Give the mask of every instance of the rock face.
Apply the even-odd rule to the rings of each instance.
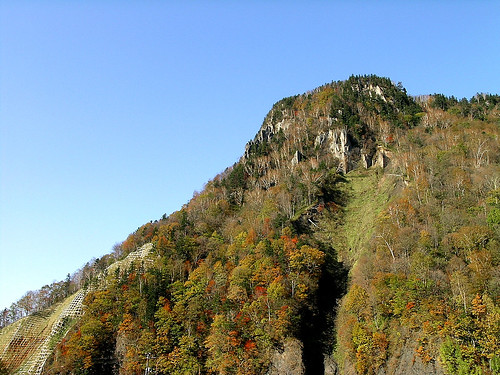
[[[314,143],[314,148],[338,160],[337,172],[346,173],[355,168],[359,165],[365,168],[369,168],[373,166],[384,167],[388,165],[389,157],[382,147],[374,149],[365,145],[357,145],[353,138],[346,127],[338,127],[329,120],[330,126],[324,131],[319,133],[315,136]],[[296,129],[298,124],[293,124],[293,120],[289,119],[275,124],[264,124],[258,133],[254,140],[248,142],[246,146],[244,155],[242,159],[248,161],[255,153],[268,155],[269,149],[275,150],[278,136],[280,136],[286,140],[288,148],[294,147],[296,149],[288,159],[289,165],[293,167],[308,159],[307,153],[303,151],[303,146],[301,141],[293,142],[296,137],[288,132],[292,125]],[[284,158],[286,154],[284,150],[280,150],[281,157]],[[271,169],[269,165],[267,169]]]
[[[386,151],[382,146],[378,146],[375,154],[373,160],[373,167],[385,168],[387,166],[389,159],[388,155]]]
[[[323,116],[320,110],[315,114],[304,110],[300,111],[284,107],[278,103],[270,111],[255,138],[247,143],[242,161],[246,162],[252,159],[258,167],[259,172],[249,170],[250,174],[262,176],[277,165],[294,167],[307,160],[335,159],[337,172],[346,173],[358,167],[368,168],[373,167],[385,168],[390,162],[390,153],[382,145],[384,141],[389,125],[383,125],[377,124],[376,117],[365,115],[366,119],[362,119],[359,115],[354,115],[355,110],[346,108],[335,110],[331,109],[326,117],[327,107],[323,111]],[[369,97],[384,103],[390,102],[380,86],[369,86],[356,90],[368,93]],[[359,123],[345,124],[345,119],[349,112],[351,120],[355,117]],[[357,109],[360,114],[367,110]],[[272,160],[275,165],[271,165]]]
[[[294,338],[289,338],[284,341],[283,351],[275,351],[275,352],[272,358],[272,362],[267,375],[304,375],[305,370],[302,359],[302,345],[300,341]]]
[[[250,141],[246,144],[243,159],[249,159],[252,152],[260,146],[264,144],[268,144],[275,140],[275,136],[279,133],[286,134],[289,128],[294,123],[290,119],[286,119],[276,123],[266,119],[258,132],[253,140]]]
[[[416,349],[415,345],[416,339],[414,336],[412,339],[407,339],[405,344],[401,350],[398,357],[396,358],[389,359],[387,371],[382,371],[381,374],[408,375],[444,375],[443,369],[439,362],[433,360],[428,363],[422,362],[421,358],[416,355]]]
[[[326,147],[333,156],[339,160],[338,171],[345,173],[352,169],[352,163],[350,158],[352,146],[349,140],[346,128],[335,128],[333,129],[329,129],[327,133],[322,133],[317,136],[315,140],[315,147]]]
[[[361,161],[360,159],[362,168],[368,169],[372,164],[372,158],[365,152],[361,152],[361,157],[360,155]]]
[[[292,166],[298,165],[303,159],[303,155],[298,151],[296,151],[293,158],[291,162]]]
[[[326,356],[324,362],[324,375],[338,375],[339,373],[338,367],[337,364],[332,357],[333,356]]]

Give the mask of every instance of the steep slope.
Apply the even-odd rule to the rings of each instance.
[[[47,359],[53,352],[55,346],[67,333],[83,313],[83,302],[87,293],[93,289],[105,287],[105,276],[103,273],[94,283],[85,289],[81,289],[61,302],[42,312],[35,313],[17,321],[0,331],[0,359],[7,364],[10,372],[16,374],[41,374]],[[130,253],[125,259],[114,263],[106,269],[105,274],[112,274],[121,268],[126,269],[135,262],[144,261],[151,250],[151,245],[144,245],[138,251]]]
[[[142,226],[114,250],[119,254],[134,256],[142,245],[151,246],[147,261],[108,266],[108,271],[93,277],[102,285],[86,295],[85,313],[59,345],[43,369],[46,374],[156,373],[161,374],[311,374],[494,373],[500,373],[500,243],[499,96],[481,95],[462,101],[438,95],[419,98],[418,103],[388,79],[374,76],[354,76],[345,81],[333,82],[306,93],[278,101],[269,112],[255,138],[247,144],[241,160],[211,181],[178,212]],[[102,269],[102,261],[92,267]]]
[[[40,374],[46,359],[54,345],[53,340],[61,339],[66,333],[73,320],[81,315],[82,311],[82,307],[81,302],[84,294],[82,290],[77,293],[69,297],[61,303],[55,305],[49,310],[42,313],[36,313],[22,319],[0,331],[0,350],[2,361],[8,364],[9,368],[13,373],[28,374]]]
[[[342,230],[345,234],[338,246],[340,260],[348,264],[354,264],[361,254],[367,250],[369,240],[372,239],[376,223],[381,213],[387,206],[390,200],[401,189],[401,183],[399,177],[389,174],[384,174],[376,170],[372,170],[358,169],[346,175],[348,183],[348,192],[349,198],[345,206],[342,226]]]
[[[144,365],[144,353],[151,352],[157,370],[166,373],[231,372],[262,373],[273,363],[274,368],[283,368],[283,363],[276,363],[276,350],[294,348],[295,352],[289,358],[303,359],[305,371],[312,373],[323,368],[323,354],[331,350],[334,333],[333,329],[335,301],[345,293],[347,272],[338,261],[335,248],[314,235],[314,229],[320,226],[322,216],[327,212],[341,220],[340,214],[349,194],[342,187],[346,182],[336,171],[345,172],[364,162],[366,166],[384,166],[388,163],[385,147],[376,144],[378,133],[391,133],[391,126],[407,127],[412,124],[421,109],[389,80],[371,76],[353,77],[348,81],[334,83],[297,97],[285,99],[274,106],[254,140],[249,143],[241,161],[211,182],[180,211],[161,221],[145,225],[127,239],[122,246],[130,248],[153,240],[159,261],[155,272],[145,272],[140,279],[135,271],[128,275],[133,279],[122,280],[109,290],[109,294],[96,296],[96,305],[102,305],[93,316],[87,314],[80,331],[92,327],[110,313],[107,299],[120,300],[120,288],[125,288],[136,302],[133,307],[124,299],[119,314],[124,321],[106,321],[112,327],[103,341],[111,348],[104,357],[114,355],[115,363],[97,364],[102,353],[72,342],[60,350],[78,354],[68,368],[75,366],[104,369],[117,366],[132,373]],[[140,326],[152,326],[147,335],[151,339],[143,342],[136,328]],[[155,297],[152,301],[138,287],[141,280]],[[302,368],[300,364],[288,364],[292,368]],[[366,108],[359,103],[366,100]],[[323,330],[320,335],[310,335]],[[389,125],[391,118],[396,125]]]
[[[499,262],[498,221],[495,216],[500,175],[498,151],[499,122],[497,109],[490,103],[483,103],[481,119],[475,119],[473,115],[454,117],[460,110],[452,97],[453,106],[446,112],[436,108],[436,104],[430,98],[421,126],[408,130],[392,147],[392,156],[399,166],[398,170],[383,174],[400,181],[401,189],[393,194],[373,225],[369,243],[352,268],[349,290],[341,305],[337,319],[338,346],[335,357],[345,373],[435,374],[440,373],[499,373],[500,336],[499,281],[500,271]],[[474,105],[482,103],[478,95],[473,100]]]

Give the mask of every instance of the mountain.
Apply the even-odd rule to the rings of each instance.
[[[248,143],[240,160],[211,181],[177,212],[141,226],[107,256],[93,261],[68,281],[66,291],[53,305],[3,328],[0,334],[1,359],[10,372],[56,374],[429,374],[500,374],[500,95],[478,94],[469,100],[437,94],[412,98],[401,85],[377,76],[353,76],[345,81],[333,82],[303,94],[283,99],[273,106],[253,140]],[[71,302],[78,313],[69,316],[67,307]]]

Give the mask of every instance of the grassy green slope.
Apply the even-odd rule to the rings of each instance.
[[[381,171],[374,169],[358,169],[352,171],[346,175],[347,180],[346,191],[348,198],[344,213],[343,223],[341,227],[341,231],[345,240],[344,248],[340,252],[340,260],[349,264],[354,264],[366,247],[366,245],[373,235],[375,225],[377,218],[386,207],[398,184],[396,177],[386,174]]]

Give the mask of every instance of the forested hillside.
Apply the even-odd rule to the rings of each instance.
[[[469,100],[439,95],[411,98],[401,85],[376,76],[353,76],[345,81],[333,82],[306,93],[281,100],[271,108],[255,138],[248,143],[241,159],[210,182],[177,212],[143,225],[114,248],[113,254],[89,263],[79,277],[60,285],[64,290],[77,285],[87,290],[83,315],[60,341],[43,369],[44,374],[225,374],[500,374],[500,96],[480,93]],[[122,266],[108,267],[151,242],[152,250],[148,256]]]

